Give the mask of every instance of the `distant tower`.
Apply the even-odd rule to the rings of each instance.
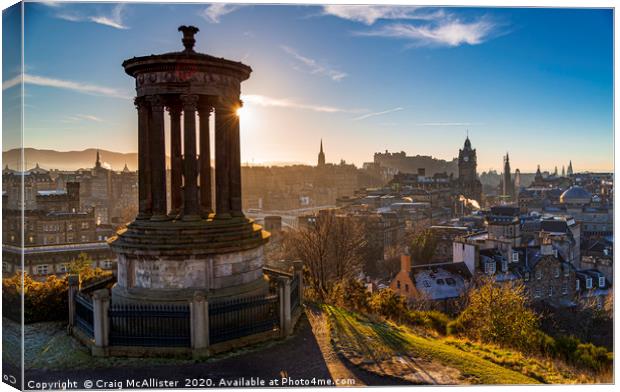
[[[515,172],[514,182],[515,196],[517,196],[521,186],[521,174],[519,169],[517,168]]]
[[[98,149],[97,148],[96,157],[96,161],[95,168],[101,168],[100,153]]]
[[[563,164],[562,169],[562,177],[565,177],[566,175],[565,167]]]
[[[325,155],[323,149],[322,140],[321,138],[320,147],[320,151],[318,155],[318,167],[321,167],[325,165]]]
[[[511,172],[508,152],[504,158],[504,162],[503,185],[503,195],[511,199],[513,198],[514,194],[514,188],[513,183],[511,177]]]
[[[458,171],[459,175],[458,180],[461,193],[467,198],[477,200],[477,201],[481,200],[482,186],[477,176],[477,163],[476,150],[472,149],[470,140],[467,135],[463,149],[459,149],[458,164]]]
[[[556,165],[554,171],[554,176],[557,177],[558,175],[558,169]]]
[[[568,176],[572,176],[573,174],[572,160],[570,161],[569,162],[568,168],[567,170],[567,174]]]

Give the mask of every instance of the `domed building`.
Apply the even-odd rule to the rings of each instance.
[[[582,205],[591,203],[592,199],[591,193],[579,186],[572,186],[560,195],[560,202],[563,204]]]

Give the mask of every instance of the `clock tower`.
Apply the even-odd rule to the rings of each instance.
[[[471,148],[471,143],[468,136],[465,141],[463,149],[459,149],[458,166],[458,180],[460,191],[465,197],[479,201],[480,201],[482,188],[481,184],[477,176],[477,163],[476,150]]]

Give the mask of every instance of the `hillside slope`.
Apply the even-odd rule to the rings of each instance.
[[[414,383],[426,384],[513,384],[558,383],[573,383],[577,381],[574,376],[565,370],[559,370],[553,362],[539,359],[526,358],[520,353],[491,346],[485,346],[457,339],[420,334],[410,328],[386,322],[371,320],[361,315],[332,306],[324,305],[323,309],[329,316],[334,346],[337,351],[352,364],[376,373],[404,379]]]

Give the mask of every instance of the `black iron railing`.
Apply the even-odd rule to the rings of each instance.
[[[190,314],[189,305],[144,305],[116,304],[110,306],[108,314],[110,319],[110,332],[109,336],[111,345],[126,346],[138,346],[153,347],[157,346],[176,347],[191,347],[190,326]]]
[[[93,322],[94,318],[93,313],[93,306],[92,299],[86,295],[79,292],[77,292],[75,296],[75,318],[76,326],[91,338],[94,338],[94,333]]]
[[[209,332],[210,344],[214,344],[263,332],[275,330],[279,327],[279,299],[278,295],[268,295],[264,296],[251,297],[227,301],[209,303]]]
[[[291,289],[290,287],[291,293],[290,292],[291,297],[290,299],[291,303],[291,313],[292,315],[296,311],[300,304],[300,294],[299,275],[295,274],[291,282]]]

